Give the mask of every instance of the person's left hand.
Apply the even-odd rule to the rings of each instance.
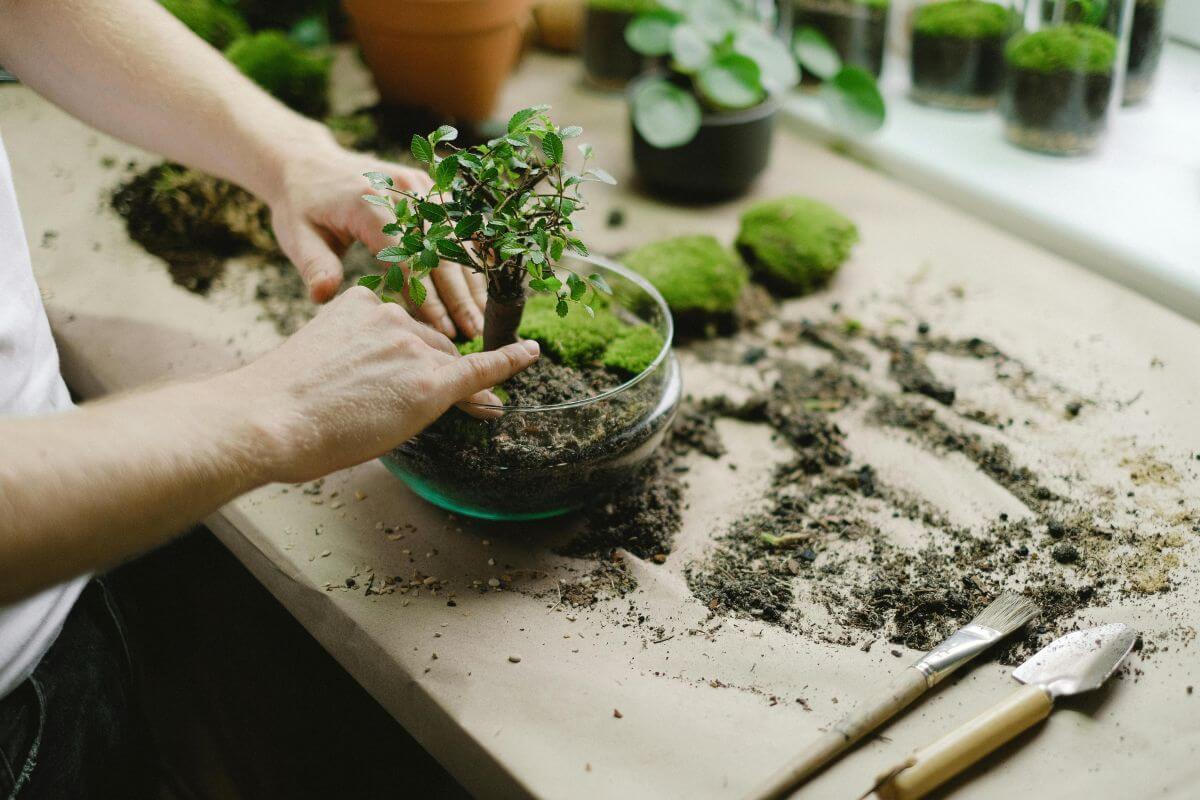
[[[275,196],[267,199],[277,240],[284,253],[293,261],[303,278],[313,300],[324,303],[333,297],[344,281],[340,256],[351,243],[359,240],[374,253],[396,242],[380,230],[389,221],[384,210],[361,199],[372,191],[362,173],[376,170],[392,177],[397,188],[424,193],[433,183],[424,172],[353,152],[338,149],[326,152],[326,157],[310,157],[287,164],[284,180]],[[415,316],[452,339],[459,332],[470,339],[482,333],[486,290],[483,276],[460,265],[444,261],[425,279],[427,294],[420,308],[412,309]]]

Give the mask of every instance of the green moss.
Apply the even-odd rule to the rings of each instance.
[[[663,339],[657,331],[646,325],[630,325],[622,321],[603,303],[596,304],[594,318],[576,304],[571,304],[567,317],[559,317],[555,309],[556,299],[548,295],[534,295],[527,302],[518,333],[523,338],[537,340],[548,355],[558,362],[574,367],[596,364],[637,375],[653,362],[663,347]],[[465,355],[483,351],[482,336],[469,341],[456,344],[459,353]]]
[[[659,5],[656,0],[588,0],[588,6],[602,10],[623,13],[636,14],[657,9]]]
[[[748,278],[747,270],[738,258],[715,238],[707,235],[692,235],[673,238],[647,244],[628,253],[622,260],[625,265],[647,279],[661,293],[675,316],[728,314],[732,312]]]
[[[358,112],[350,114],[326,117],[325,124],[330,129],[338,143],[349,149],[369,149],[379,138],[379,125],[374,115],[368,112]]]
[[[217,0],[160,0],[161,5],[199,36],[214,47],[223,50],[239,37],[249,33],[249,28],[246,22],[238,12]]]
[[[790,196],[756,204],[746,211],[741,220],[741,229],[735,244],[757,277],[775,290],[785,294],[801,294],[809,292],[827,282],[849,255],[851,248],[858,240],[858,232],[854,223],[831,207],[814,199],[798,196]]]
[[[606,347],[617,336],[622,323],[609,311],[602,309],[596,311],[594,319],[576,304],[570,304],[570,310],[566,317],[560,317],[555,310],[556,299],[548,295],[537,295],[530,298],[527,302],[518,334],[524,338],[535,339],[559,361],[568,366],[578,367],[599,360]]]
[[[929,36],[974,39],[1004,36],[1012,27],[1015,20],[1009,9],[998,4],[979,0],[949,0],[920,7],[915,14],[913,24],[914,31]]]
[[[1046,73],[1065,71],[1092,73],[1105,73],[1111,70],[1116,56],[1116,39],[1108,32],[1092,26],[1080,24],[1073,24],[1050,27],[1033,33],[1024,33],[1013,38],[1006,47],[1006,59],[1010,65],[1017,68]]]
[[[227,58],[241,71],[281,101],[298,111],[310,116],[322,116],[328,108],[328,90],[331,59],[327,55],[314,55],[279,31],[266,31],[237,39],[226,51]]]
[[[646,324],[623,328],[609,344],[601,357],[601,362],[604,366],[634,375],[639,374],[651,365],[663,348],[664,341],[658,331]]]

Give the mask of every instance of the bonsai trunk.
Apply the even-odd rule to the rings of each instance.
[[[525,297],[523,293],[508,297],[498,296],[490,292],[485,308],[485,317],[483,339],[484,350],[494,350],[517,341],[517,334],[525,305]]]

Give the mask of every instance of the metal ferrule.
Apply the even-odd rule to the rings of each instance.
[[[1003,634],[995,629],[976,624],[968,624],[936,647],[912,665],[923,674],[929,687],[934,686],[959,667],[964,664],[1002,638]]]

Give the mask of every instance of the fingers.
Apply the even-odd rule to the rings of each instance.
[[[466,267],[450,262],[443,262],[431,274],[439,296],[457,329],[467,337],[472,338],[481,334],[483,327],[483,315],[473,296],[468,280]]]
[[[323,303],[334,297],[344,278],[341,261],[325,239],[307,224],[301,224],[290,231],[291,236],[282,237],[280,241],[281,248],[298,269],[313,301]]]
[[[473,297],[478,308],[482,310],[486,308],[487,300],[487,291],[486,278],[482,273],[471,270],[465,270],[468,283]]]
[[[428,345],[446,354],[457,358],[459,354],[452,341],[443,334],[424,324],[410,320],[410,329]]]
[[[497,350],[477,353],[462,357],[439,368],[439,369],[455,399],[464,398],[498,385],[535,362],[541,353],[536,341],[528,340],[511,344]]]

